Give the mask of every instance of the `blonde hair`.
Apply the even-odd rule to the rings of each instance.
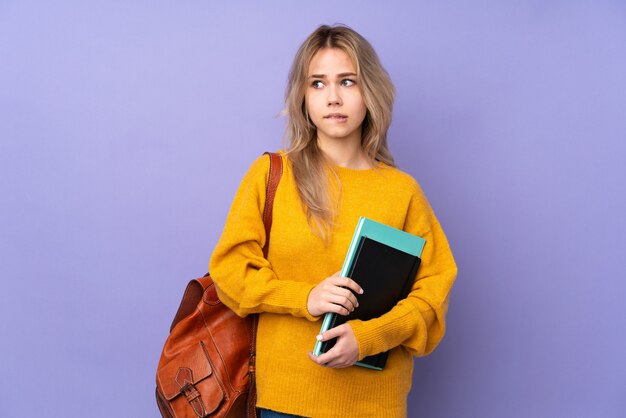
[[[361,145],[372,164],[379,161],[394,167],[394,161],[387,144],[387,131],[390,125],[394,98],[394,87],[371,44],[353,29],[343,25],[330,26],[321,25],[302,44],[296,54],[289,75],[285,98],[286,106],[285,113],[289,116],[285,134],[290,142],[287,153],[292,163],[294,176],[300,198],[304,206],[309,223],[313,230],[326,240],[332,227],[335,210],[329,188],[329,165],[317,143],[316,128],[308,116],[305,104],[305,95],[309,65],[314,55],[320,50],[326,48],[338,48],[344,51],[352,60],[355,65],[361,93],[367,109],[366,115],[362,124]]]

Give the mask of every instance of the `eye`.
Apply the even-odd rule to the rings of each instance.
[[[316,89],[320,89],[324,87],[324,85],[322,81],[320,80],[316,80],[311,83],[311,86]]]
[[[345,87],[349,87],[354,85],[357,83],[354,80],[350,79],[345,79],[341,81],[341,85]]]

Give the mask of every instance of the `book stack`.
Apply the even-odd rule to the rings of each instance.
[[[361,216],[358,223],[340,273],[344,277],[349,277],[362,287],[365,293],[357,295],[359,306],[347,316],[330,313],[325,314],[320,333],[353,319],[368,320],[378,317],[389,311],[402,299],[407,297],[413,285],[421,259],[421,255],[425,242],[423,238]],[[384,352],[363,359],[355,364],[360,366],[382,371],[387,361],[388,352]],[[327,341],[316,343],[313,353],[318,356],[334,347],[336,339]]]

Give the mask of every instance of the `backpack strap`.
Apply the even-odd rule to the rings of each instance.
[[[272,222],[274,198],[283,172],[282,157],[277,153],[272,153],[266,152],[270,159],[270,166],[267,186],[266,187],[266,196],[263,214],[263,218],[266,234],[266,242],[263,251],[266,257],[269,243],[269,238]],[[185,291],[181,302],[170,328],[170,333],[178,322],[189,315],[195,310],[203,295],[205,289],[213,283],[208,272],[204,277],[190,281]]]
[[[269,245],[269,240],[273,216],[273,205],[276,192],[279,183],[282,176],[283,169],[282,162],[282,158],[279,154],[266,152],[265,154],[269,155],[270,159],[270,163],[269,176],[266,189],[266,196],[263,214],[263,219],[266,235],[266,242],[264,248],[264,255],[266,258]]]

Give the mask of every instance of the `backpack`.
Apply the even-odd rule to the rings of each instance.
[[[193,280],[188,284],[164,345],[156,373],[156,400],[163,418],[230,417],[256,417],[256,391],[254,377],[256,328],[258,315],[251,315],[241,318],[219,300],[213,281],[208,272],[204,277]],[[282,156],[274,153],[267,153],[270,158],[270,169],[263,218],[267,237],[264,252],[266,256],[272,220],[273,201],[282,173]]]

